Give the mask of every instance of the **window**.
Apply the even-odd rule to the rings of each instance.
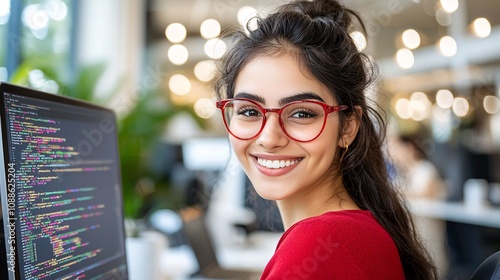
[[[71,79],[71,63],[73,54],[71,45],[73,36],[72,6],[75,1],[65,0],[28,0],[22,1],[0,0],[0,67],[4,67],[8,79],[15,83],[27,85],[31,87],[53,92],[59,91],[59,87]]]
[[[10,0],[0,0],[0,34],[1,42],[7,42],[0,45],[0,81],[7,80],[7,69],[6,65],[7,65],[6,59],[7,47],[8,40],[4,40],[7,36],[8,23],[10,15]]]

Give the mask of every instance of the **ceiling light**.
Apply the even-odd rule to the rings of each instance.
[[[459,3],[458,0],[440,0],[441,5],[446,12],[451,13],[455,12],[458,8],[459,7]]]
[[[491,31],[491,26],[489,21],[485,18],[477,18],[477,19],[473,21],[473,31],[476,36],[482,38],[488,37],[490,35]]]
[[[414,56],[411,50],[405,48],[401,48],[403,49],[398,50],[396,54],[396,60],[399,66],[404,69],[408,69],[414,66]]]
[[[395,108],[396,112],[400,118],[404,119],[408,119],[411,117],[412,113],[411,107],[410,106],[410,102],[408,99],[404,98],[401,98],[397,100],[395,104]]]
[[[500,112],[500,100],[498,97],[491,95],[487,95],[483,100],[483,106],[486,112],[493,115],[494,114],[498,114],[496,113]]]
[[[226,51],[226,44],[220,39],[215,38],[209,40],[205,43],[204,50],[207,55],[211,58],[214,59],[218,59],[222,57]]]
[[[175,94],[180,95],[184,95],[188,94],[191,89],[191,83],[187,77],[181,74],[174,74],[169,80],[169,87],[171,91]]]
[[[454,56],[457,52],[457,44],[453,37],[449,36],[443,36],[439,41],[439,48],[441,52],[444,56],[449,57]]]
[[[187,32],[185,26],[180,23],[173,23],[169,25],[168,25],[165,31],[165,34],[168,40],[173,43],[181,43],[186,37]]]
[[[237,14],[238,22],[239,22],[241,26],[246,27],[247,24],[249,20],[257,15],[257,12],[255,8],[249,6],[245,6],[241,8],[240,8]]]
[[[219,22],[217,20],[213,19],[207,19],[202,22],[202,23],[200,27],[200,33],[203,38],[207,39],[211,39],[219,36],[221,31],[221,26]]]
[[[201,61],[197,63],[194,69],[194,73],[197,78],[198,79],[203,82],[207,82],[213,79],[215,75],[216,67],[214,61],[210,60],[204,60],[206,61]]]
[[[195,102],[194,106],[194,110],[196,114],[200,117],[204,119],[208,119],[214,116],[214,115],[216,111],[215,103],[212,99],[208,98],[200,98]]]
[[[185,46],[178,44],[176,44],[171,46],[168,50],[168,57],[171,62],[176,65],[183,65],[187,60],[189,56],[188,50]]]
[[[403,44],[409,49],[415,49],[419,47],[421,42],[420,36],[418,32],[413,29],[408,29],[403,32],[402,37]]]
[[[426,94],[422,92],[415,92],[411,94],[409,106],[410,105],[411,108],[411,118],[416,121],[421,121],[429,117],[431,113],[432,104],[431,103],[428,99]]]
[[[410,100],[424,100],[422,101],[428,100],[428,98],[426,94],[422,92],[413,92],[410,97]]]
[[[456,116],[461,117],[463,117],[467,115],[469,111],[469,103],[466,99],[461,97],[457,97],[456,99],[455,97],[453,104],[452,109]]]
[[[358,31],[353,31],[350,35],[354,42],[359,52],[363,51],[366,48],[367,44],[366,38],[362,32]]]
[[[436,94],[436,102],[438,106],[444,109],[452,108],[454,97],[450,90],[445,89],[440,89]]]

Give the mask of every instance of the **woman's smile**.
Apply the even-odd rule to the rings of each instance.
[[[302,157],[286,157],[266,156],[260,155],[258,156],[252,156],[254,164],[256,168],[262,175],[269,176],[281,176],[287,174],[296,168],[302,160]]]
[[[276,160],[270,160],[261,158],[257,158],[257,164],[264,167],[271,169],[278,169],[291,166],[297,163],[302,159],[300,158],[292,160],[288,159]]]

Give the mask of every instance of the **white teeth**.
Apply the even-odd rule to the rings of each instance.
[[[257,162],[258,164],[267,168],[274,169],[276,169],[290,166],[295,164],[299,161],[297,160],[267,160],[259,158],[258,157]]]

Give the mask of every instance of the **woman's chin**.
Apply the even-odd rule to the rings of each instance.
[[[276,201],[286,199],[288,195],[289,194],[280,187],[275,185],[264,186],[260,185],[259,187],[254,187],[258,195],[264,199],[269,200]]]

